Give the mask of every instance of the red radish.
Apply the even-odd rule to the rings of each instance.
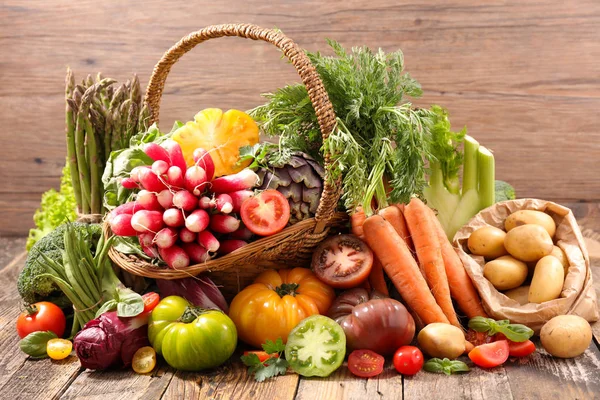
[[[172,166],[168,169],[167,174],[167,183],[171,186],[177,188],[183,188],[184,186],[184,176],[183,172],[180,167],[174,166]]]
[[[160,160],[153,162],[151,169],[157,175],[165,175],[170,167],[168,163],[164,161]]]
[[[147,190],[153,192],[159,192],[166,188],[165,184],[161,181],[157,175],[149,168],[144,168],[139,170],[139,173],[138,173],[141,185]]]
[[[119,214],[112,218],[110,222],[111,229],[114,234],[120,236],[134,236],[137,234],[136,230],[132,226],[132,214]]]
[[[193,263],[204,263],[210,259],[210,255],[206,249],[199,245],[195,243],[183,243],[182,245],[183,249],[187,254]]]
[[[173,196],[173,203],[175,207],[182,209],[186,211],[191,211],[197,208],[198,199],[190,192],[185,190],[177,191]]]
[[[215,168],[213,160],[210,154],[206,150],[201,148],[197,148],[193,153],[193,158],[196,165],[203,168],[205,170],[208,181],[211,181],[214,176],[214,172]]]
[[[214,208],[214,202],[211,198],[207,196],[202,196],[204,197],[201,197],[198,204],[201,209],[209,209]]]
[[[251,170],[246,168],[238,173],[214,179],[211,183],[211,190],[216,193],[228,193],[251,188],[257,185],[259,178],[257,174]]]
[[[155,235],[154,242],[158,248],[163,249],[170,247],[174,245],[178,237],[178,232],[172,228],[168,227],[162,229]]]
[[[184,227],[179,232],[179,237],[182,242],[187,243],[193,242],[196,240],[197,234]]]
[[[167,264],[170,268],[175,269],[180,269],[189,266],[190,259],[186,252],[180,247],[176,245],[170,246],[172,247],[161,249],[159,247],[158,251],[161,257]]]
[[[149,210],[162,211],[163,208],[159,202],[155,193],[148,191],[143,189],[138,192],[136,200],[137,204],[144,209]]]
[[[254,196],[254,192],[250,190],[241,190],[229,193],[228,193],[232,200],[233,212],[239,213],[242,204],[245,200]]]
[[[173,205],[173,194],[169,189],[165,189],[158,193],[157,198],[159,204],[165,209],[171,208]]]
[[[170,208],[166,210],[162,214],[163,221],[167,226],[172,227],[179,227],[185,225],[185,219],[182,210],[175,208]]]
[[[233,209],[233,204],[232,206],[233,201],[231,197],[227,194],[219,194],[216,198],[216,206],[217,210],[223,213],[227,214],[231,213]]]
[[[137,182],[131,178],[125,178],[121,180],[121,184],[124,188],[129,189],[134,189],[139,188],[139,186]]]
[[[170,164],[170,160],[168,152],[163,148],[159,145],[155,143],[147,143],[144,147],[144,151],[152,160],[157,161],[163,161]]]
[[[157,248],[154,246],[142,246],[142,249],[144,253],[148,256],[152,258],[158,258],[159,256],[159,254]]]
[[[201,167],[194,165],[187,169],[184,176],[185,188],[192,193],[197,196],[204,190],[208,183],[206,172]]]
[[[244,226],[241,226],[239,229],[229,234],[228,238],[231,239],[238,239],[247,241],[251,239],[254,233]]]
[[[138,238],[139,242],[142,247],[151,247],[153,244],[153,239],[154,241],[155,234],[151,232],[147,232],[145,233],[138,233]]]
[[[133,201],[126,203],[119,206],[113,209],[109,214],[107,219],[109,222],[115,217],[122,214],[126,214],[133,215],[137,210],[141,209],[141,207]]]
[[[158,232],[163,226],[162,213],[158,211],[144,210],[140,210],[135,213],[131,219],[131,224],[134,229],[139,232]]]
[[[219,250],[219,254],[223,255],[228,254],[248,244],[246,241],[234,239],[229,239],[231,240],[224,240],[221,242],[221,246]]]
[[[211,232],[207,230],[202,230],[204,231],[199,232],[197,238],[197,242],[203,247],[207,250],[212,253],[216,252],[220,248],[220,244],[218,240]]]
[[[217,214],[210,217],[210,227],[214,232],[221,233],[230,233],[236,231],[240,225],[240,221],[236,218],[230,215]]]
[[[187,167],[180,145],[172,139],[167,139],[163,144],[163,146],[166,150],[169,156],[172,166],[176,166],[180,168],[182,172],[186,171]]]
[[[200,232],[207,228],[209,224],[210,218],[208,214],[205,210],[197,209],[190,214],[185,220],[185,224],[186,228],[193,232]]]
[[[136,166],[138,167],[134,167],[130,172],[130,179],[131,179],[135,182],[139,182],[139,173],[141,169],[150,168],[147,166]]]

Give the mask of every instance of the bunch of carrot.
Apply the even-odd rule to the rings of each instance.
[[[453,297],[462,311],[470,318],[487,315],[483,309],[480,299],[457,254],[448,240],[441,225],[430,208],[417,198],[413,198],[408,205],[389,206],[368,217],[359,208],[351,217],[352,233],[366,241],[376,257],[368,282],[370,287],[388,295],[384,272],[388,276],[403,299],[416,315],[420,319],[426,324],[437,322],[448,323],[461,327],[452,303]]]

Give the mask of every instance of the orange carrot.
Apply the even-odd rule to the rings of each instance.
[[[416,312],[423,321],[427,324],[435,322],[450,323],[440,307],[436,302],[411,253],[404,241],[389,222],[379,215],[374,215],[367,218],[363,225],[366,242],[381,262],[385,271],[394,284],[399,293],[411,309]]]
[[[389,222],[408,245],[408,240],[410,240],[410,236],[409,231],[406,224],[405,219],[399,207],[395,206],[389,206],[379,211],[378,214],[380,215]]]
[[[350,218],[352,234],[364,240],[364,236],[363,225],[365,221],[366,216],[361,206],[359,206],[351,216]]]
[[[419,262],[425,274],[427,282],[433,293],[435,299],[452,325],[461,327],[455,312],[450,295],[450,291],[440,244],[428,207],[419,198],[413,198],[409,204],[405,207],[404,214],[415,248]]]
[[[407,226],[406,225],[406,221],[404,215],[405,205],[403,204],[396,204],[395,207],[399,210],[402,215],[402,219],[404,223],[406,236],[403,236],[406,242],[408,247],[414,252],[414,245]]]
[[[389,292],[386,283],[382,264],[376,256],[374,257],[372,268],[368,278],[370,285],[373,289],[378,291],[386,296],[389,296]]]
[[[430,216],[433,221],[441,247],[446,273],[450,288],[451,295],[456,301],[460,309],[470,318],[477,316],[489,317],[482,306],[481,300],[459,257],[452,245],[449,241],[439,221],[432,210],[430,208]]]

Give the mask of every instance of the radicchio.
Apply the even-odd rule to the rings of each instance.
[[[157,279],[156,282],[160,292],[161,298],[173,295],[180,296],[184,298],[194,305],[198,307],[209,309],[219,309],[228,314],[228,306],[226,301],[219,289],[211,279],[206,276],[193,277],[174,280],[161,280]]]

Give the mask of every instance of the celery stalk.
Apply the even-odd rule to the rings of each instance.
[[[464,149],[462,193],[466,193],[472,190],[478,191],[478,150],[480,146],[478,142],[473,137],[466,135],[464,141]]]
[[[495,203],[495,162],[493,154],[485,147],[481,146],[478,151],[478,178],[479,186],[478,190],[480,202],[480,209],[487,208]]]

